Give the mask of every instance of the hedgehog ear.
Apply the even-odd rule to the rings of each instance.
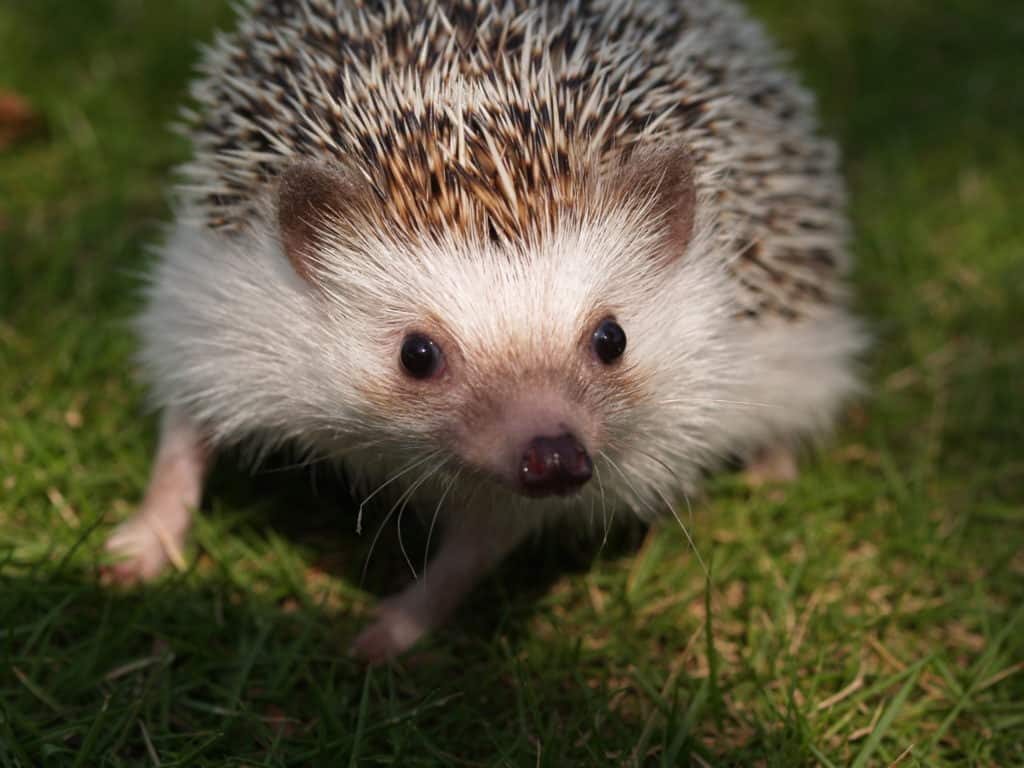
[[[301,160],[289,166],[280,174],[277,185],[276,208],[281,241],[285,253],[296,272],[307,281],[314,277],[317,248],[322,243],[326,226],[342,221],[349,215],[357,200],[357,185],[352,174],[336,167]]]
[[[627,174],[627,190],[631,189],[651,200],[650,214],[660,222],[663,235],[662,261],[669,263],[684,255],[693,235],[696,204],[696,191],[693,159],[685,147],[671,146],[638,150],[629,161],[633,172]]]

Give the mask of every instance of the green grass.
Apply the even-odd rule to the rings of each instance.
[[[132,340],[123,323],[138,303],[135,277],[167,214],[165,179],[188,148],[164,129],[183,95],[198,41],[231,17],[224,4],[195,0],[143,4],[126,0],[4,0],[0,5],[0,86],[25,95],[46,118],[47,134],[0,154],[0,766],[605,765],[1024,766],[1024,218],[1024,90],[1019,85],[1024,19],[1015,1],[835,0],[754,3],[822,99],[826,126],[843,142],[857,234],[859,304],[878,340],[869,362],[872,394],[791,487],[752,493],[730,476],[716,481],[691,521],[695,539],[712,568],[710,588],[678,529],[664,525],[632,552],[627,542],[593,562],[583,547],[569,570],[553,567],[566,553],[549,541],[528,548],[477,593],[455,624],[398,667],[367,672],[343,651],[388,579],[388,553],[374,559],[369,592],[358,588],[366,542],[354,536],[352,508],[334,481],[293,472],[265,473],[252,482],[226,461],[217,471],[186,571],[133,594],[102,589],[94,577],[105,532],[130,512],[144,487],[155,432],[131,373]]]

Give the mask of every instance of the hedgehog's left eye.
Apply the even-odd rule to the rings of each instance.
[[[611,319],[606,319],[599,324],[592,337],[592,344],[594,352],[601,362],[607,365],[613,363],[621,357],[626,347],[626,336],[624,331],[618,323]]]
[[[433,377],[441,373],[444,367],[444,357],[438,345],[426,335],[418,333],[413,333],[406,336],[401,347],[400,358],[402,366],[409,375],[418,379],[425,379]]]

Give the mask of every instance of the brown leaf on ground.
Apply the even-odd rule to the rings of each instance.
[[[28,103],[25,99],[12,91],[0,90],[0,151],[5,149],[40,132],[43,124],[40,116]]]

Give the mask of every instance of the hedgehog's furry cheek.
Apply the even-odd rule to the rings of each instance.
[[[442,386],[425,385],[417,391],[401,380],[401,374],[389,369],[378,368],[358,371],[352,382],[358,403],[359,426],[373,425],[369,432],[400,447],[442,451],[444,447],[441,443],[449,428],[447,417],[459,404],[453,392]]]

